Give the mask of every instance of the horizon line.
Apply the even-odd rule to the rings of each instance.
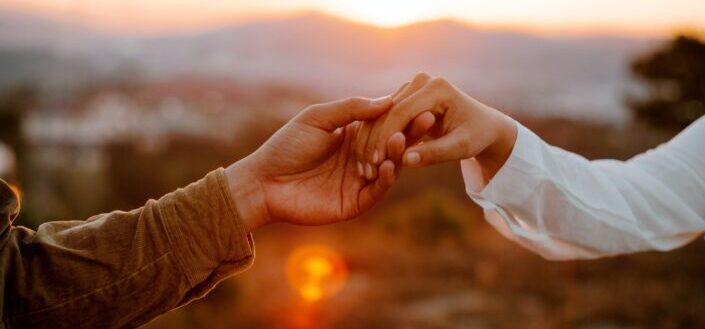
[[[546,37],[603,37],[646,38],[662,38],[684,33],[699,35],[705,34],[703,30],[686,26],[673,28],[669,31],[648,31],[641,29],[602,25],[562,27],[557,26],[549,27],[532,26],[528,24],[518,24],[498,23],[494,24],[482,23],[450,16],[438,17],[395,25],[383,25],[339,15],[325,11],[310,9],[287,12],[251,13],[247,15],[232,15],[215,19],[211,23],[199,22],[178,26],[174,24],[157,28],[120,26],[113,24],[103,24],[83,19],[74,15],[59,15],[37,10],[29,10],[25,8],[15,8],[8,6],[0,6],[0,12],[4,11],[52,21],[59,24],[69,24],[98,32],[105,33],[151,36],[175,34],[195,34],[204,33],[215,30],[261,22],[273,22],[304,18],[308,16],[312,16],[328,18],[339,22],[388,31],[398,30],[420,25],[447,22],[454,23],[470,29],[489,31],[509,32]]]

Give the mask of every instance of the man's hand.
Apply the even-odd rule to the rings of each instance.
[[[231,192],[241,217],[250,231],[271,222],[281,221],[302,225],[318,225],[347,220],[370,208],[383,197],[396,179],[395,164],[390,159],[380,163],[378,179],[369,181],[361,177],[352,152],[353,142],[362,121],[374,120],[390,109],[393,103],[390,96],[378,99],[352,98],[329,103],[310,106],[285,125],[254,153],[226,169]],[[391,158],[401,159],[405,140],[397,138],[387,142],[386,154]]]

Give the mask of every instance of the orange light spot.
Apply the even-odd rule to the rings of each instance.
[[[323,292],[320,286],[313,284],[302,286],[299,291],[300,294],[305,300],[310,301],[316,301],[322,298],[323,296]]]
[[[333,267],[332,263],[327,259],[317,255],[310,255],[305,261],[305,265],[306,270],[312,278],[317,280],[325,277],[331,274]]]
[[[291,286],[305,301],[314,302],[333,295],[339,291],[345,283],[347,278],[347,271],[343,259],[334,251],[328,247],[317,245],[301,246],[293,251],[287,260],[286,271],[287,278]]]

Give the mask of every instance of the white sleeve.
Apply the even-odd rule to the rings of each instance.
[[[461,160],[461,166],[467,192],[472,199],[484,209],[485,217],[501,234],[548,259],[558,260],[562,259],[591,258],[649,250],[670,250],[688,243],[705,231],[705,116],[667,143],[627,161],[605,160],[590,161],[578,155],[547,144],[529,130],[517,123],[517,139],[509,159],[489,183],[485,185],[477,162],[473,159]]]

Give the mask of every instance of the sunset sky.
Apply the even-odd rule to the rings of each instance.
[[[397,26],[420,21],[444,18],[452,18],[481,26],[527,30],[544,33],[601,33],[661,35],[684,29],[705,29],[705,0],[520,0],[465,1],[461,0],[438,0],[432,1],[410,0],[197,0],[0,0],[0,8],[7,8],[71,19],[108,29],[143,32],[201,29],[265,17],[284,16],[310,11],[318,11],[357,21],[383,26]]]

